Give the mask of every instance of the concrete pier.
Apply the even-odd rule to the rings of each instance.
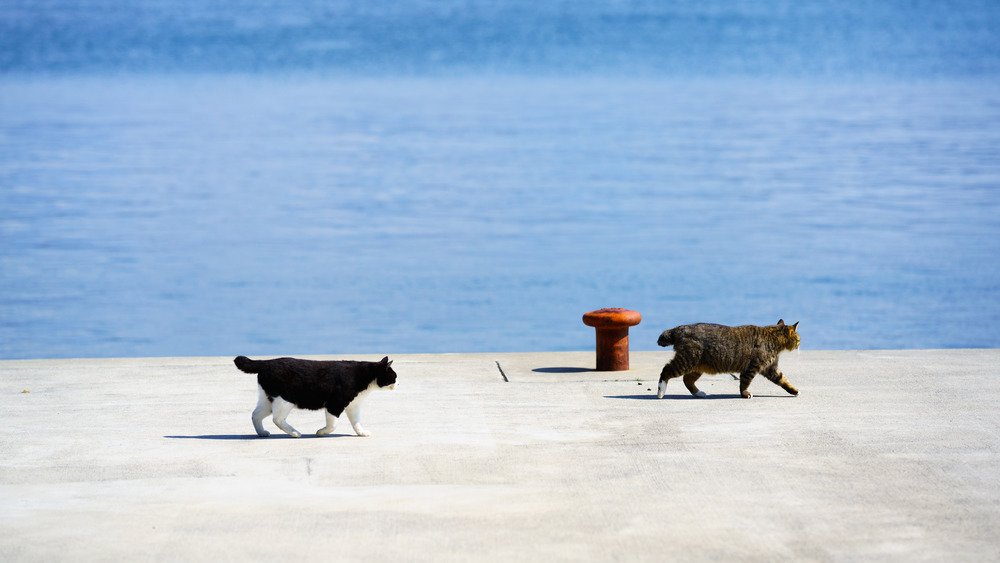
[[[372,393],[361,412],[371,438],[356,437],[343,416],[334,435],[317,439],[313,433],[325,423],[320,411],[294,411],[288,421],[305,435],[295,440],[265,422],[272,436],[258,439],[249,419],[257,398],[255,379],[236,370],[230,358],[181,358],[0,361],[0,411],[6,416],[0,438],[0,561],[549,561],[553,560],[636,561],[1000,561],[1000,350],[806,351],[783,354],[781,369],[802,394],[794,398],[760,376],[751,384],[752,400],[739,398],[738,382],[728,375],[704,376],[698,383],[710,398],[693,399],[679,380],[672,381],[663,400],[655,400],[658,373],[673,352],[632,352],[630,372],[594,372],[593,352],[511,354],[389,355],[398,374],[397,389]]]

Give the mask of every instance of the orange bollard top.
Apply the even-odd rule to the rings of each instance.
[[[597,328],[620,328],[633,326],[639,324],[641,320],[641,316],[638,312],[621,308],[605,308],[598,310],[589,312],[583,315],[583,321],[585,325]]]

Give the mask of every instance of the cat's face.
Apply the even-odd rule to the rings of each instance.
[[[800,337],[796,330],[798,323],[797,321],[794,325],[784,327],[786,337],[789,342],[790,350],[798,349],[801,341]]]
[[[795,326],[787,327],[788,331],[788,335],[792,345],[792,350],[798,349],[800,345],[801,340],[798,334]]]
[[[785,325],[783,320],[779,320],[777,326],[782,333],[787,343],[787,350],[793,350],[798,349],[801,341],[800,337],[797,332],[797,326],[799,323],[797,322],[792,325]]]
[[[385,367],[385,371],[377,377],[377,383],[379,387],[384,388],[394,389],[397,375],[391,366],[392,362],[386,357],[381,362]]]

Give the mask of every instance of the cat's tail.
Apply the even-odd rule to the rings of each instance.
[[[239,356],[234,359],[235,366],[240,370],[246,373],[254,374],[259,373],[258,369],[255,366],[256,362],[250,359],[245,356]]]
[[[676,343],[677,337],[677,328],[666,330],[660,335],[657,342],[659,346],[665,347],[670,346]]]

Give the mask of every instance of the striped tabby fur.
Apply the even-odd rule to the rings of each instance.
[[[658,390],[658,397],[662,399],[668,380],[683,376],[684,383],[693,396],[706,397],[705,393],[696,387],[695,382],[704,373],[739,373],[741,397],[752,398],[747,388],[758,372],[793,395],[798,395],[798,390],[792,386],[778,369],[778,355],[783,351],[799,348],[800,338],[796,330],[798,323],[787,325],[780,319],[776,325],[762,327],[750,325],[735,327],[703,323],[680,326],[664,331],[657,341],[660,346],[674,346],[675,356],[662,370]]]

